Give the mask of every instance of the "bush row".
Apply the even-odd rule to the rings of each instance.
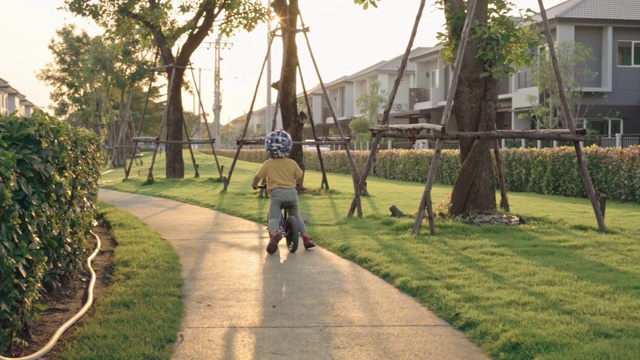
[[[0,257],[2,261],[0,267],[0,353],[8,350],[14,345],[21,345],[29,336],[29,326],[35,318],[35,307],[41,297],[42,290],[54,290],[82,270],[89,244],[85,244],[85,235],[91,229],[96,209],[99,173],[99,139],[88,131],[71,127],[41,112],[36,112],[32,118],[21,117],[14,115],[0,116]]]
[[[572,146],[540,149],[502,149],[503,165],[508,191],[519,192],[530,192],[577,197],[586,197],[587,193],[577,159],[575,150]],[[640,203],[640,145],[622,149],[591,146],[583,149],[586,162],[597,194],[606,194],[609,199]],[[433,150],[381,150],[377,156],[373,175],[388,179],[418,182],[425,182],[433,154]],[[460,165],[459,150],[442,150],[441,158],[436,175],[435,183],[450,185],[454,184]],[[323,160],[326,171],[331,172],[351,174],[351,166],[345,151],[323,152]],[[263,150],[247,150],[241,152],[240,159],[255,162],[264,162],[265,154]],[[311,170],[320,170],[319,159],[315,151],[304,151],[305,168]],[[359,171],[363,170],[370,151],[351,151]],[[235,157],[236,150],[221,150],[221,156]]]

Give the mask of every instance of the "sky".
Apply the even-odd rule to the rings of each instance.
[[[309,45],[323,82],[328,83],[343,76],[352,74],[371,65],[403,54],[408,43],[420,2],[419,0],[381,0],[377,8],[362,9],[351,0],[300,0],[300,12],[308,31]],[[36,78],[36,74],[53,62],[53,57],[47,46],[57,37],[55,31],[71,23],[93,35],[100,34],[100,29],[89,21],[59,10],[63,0],[0,0],[0,22],[3,26],[0,36],[0,76],[38,107],[50,112],[49,87]],[[266,105],[266,75],[257,84],[260,71],[267,52],[267,26],[265,23],[249,33],[243,31],[223,41],[231,44],[221,51],[220,71],[221,75],[221,123],[224,124],[248,112],[257,85],[258,89],[254,111]],[[209,122],[213,120],[214,78],[214,49],[207,44],[215,41],[217,34],[211,34],[192,56],[193,76],[188,73],[188,80],[195,78],[199,84],[202,101]],[[428,0],[426,4],[413,47],[429,47],[437,44],[436,33],[444,30],[444,14],[433,5],[434,1]],[[313,87],[319,82],[304,36],[299,35],[297,39],[301,69],[307,90]],[[272,83],[279,77],[281,58],[281,38],[275,38],[271,51]],[[183,101],[186,110],[198,112],[197,98],[186,94]],[[518,8],[538,9],[538,0],[512,0]],[[564,0],[547,0],[543,2],[547,9],[558,4]],[[275,91],[271,99],[275,102]]]

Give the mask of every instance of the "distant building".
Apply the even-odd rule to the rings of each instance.
[[[0,79],[0,115],[8,115],[16,111],[22,116],[30,117],[37,108],[34,104],[27,100],[25,95],[21,94],[18,90],[9,85],[7,81],[1,78]]]
[[[588,65],[598,74],[592,83],[582,89],[587,102],[592,94],[601,93],[605,95],[592,101],[592,106],[582,119],[577,119],[580,125],[596,131],[599,136],[599,145],[614,146],[616,137],[626,134],[640,134],[640,1],[620,0],[570,0],[546,10],[553,41],[570,41],[579,43],[591,49],[596,59]],[[440,123],[447,99],[453,69],[440,56],[441,46],[421,47],[412,50],[395,99],[391,109],[389,123]],[[325,98],[321,87],[308,90],[312,115],[318,136],[337,135],[331,109],[345,133],[349,133],[348,123],[363,112],[357,106],[358,97],[367,92],[373,80],[380,83],[379,93],[387,97],[397,76],[402,55],[387,61],[381,61],[351,75],[345,76],[325,84],[328,93]],[[532,108],[531,99],[539,96],[539,90],[532,82],[533,68],[522,68],[516,75],[502,77],[499,92],[499,105],[496,123],[498,129],[530,129],[535,125],[524,115]],[[450,132],[458,129],[453,114],[448,124]],[[253,110],[252,122],[259,118],[264,109]],[[304,133],[305,138],[313,137],[307,124]],[[244,115],[232,121],[244,124]],[[256,133],[263,131],[254,126]],[[384,109],[380,108],[380,117]]]

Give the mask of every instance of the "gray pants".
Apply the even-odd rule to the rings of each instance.
[[[287,202],[295,204],[292,208],[288,210],[288,215],[295,216],[298,221],[298,231],[302,233],[307,231],[304,223],[301,219],[298,212],[298,198],[296,189],[285,189],[279,188],[272,191],[270,195],[271,199],[269,213],[269,218],[268,229],[271,234],[275,233],[278,229],[280,218],[280,208],[281,204]]]

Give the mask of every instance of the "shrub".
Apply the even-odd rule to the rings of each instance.
[[[42,289],[54,289],[62,285],[66,279],[75,275],[82,269],[85,252],[84,236],[91,229],[98,192],[99,166],[99,142],[96,136],[83,129],[75,129],[41,112],[37,112],[30,118],[13,115],[0,117],[0,255],[3,260],[0,266],[0,352],[14,343],[22,343],[35,316],[34,305],[38,302]]]
[[[575,197],[586,197],[587,193],[574,148],[568,146],[555,148],[522,148],[506,149],[501,151],[506,184],[509,191],[561,195]],[[610,148],[601,148],[593,146],[584,149],[584,154],[595,190],[597,194],[606,194],[609,199],[636,202],[640,202],[640,146],[622,149]],[[379,150],[372,175],[394,180],[420,182],[425,183],[433,155],[433,150],[396,150]],[[453,185],[461,165],[458,150],[446,150],[442,151],[435,180],[436,184]],[[345,151],[322,152],[326,172],[351,174],[351,167]],[[315,151],[304,151],[305,169],[320,171],[319,159]],[[264,162],[264,150],[242,150],[239,159],[257,162]],[[369,151],[351,151],[358,170],[362,172],[370,153]],[[235,157],[236,150],[221,150],[221,156]]]

